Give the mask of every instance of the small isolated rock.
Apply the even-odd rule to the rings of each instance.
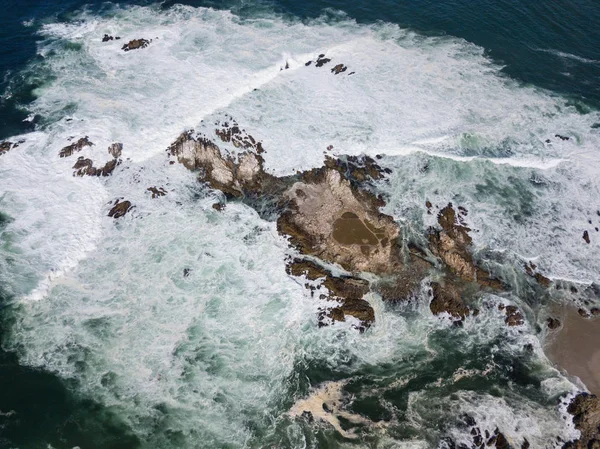
[[[125,201],[116,200],[113,207],[111,209],[108,214],[108,216],[116,219],[122,217],[132,209],[132,205],[130,201],[125,200]]]
[[[579,308],[578,311],[578,313],[581,317],[588,318],[590,317],[590,315],[585,309],[581,308]]]
[[[59,153],[59,157],[64,158],[72,155],[73,153],[81,151],[84,147],[89,146],[95,145],[89,140],[87,136],[86,137],[81,138],[75,142],[67,146],[63,147]]]
[[[347,70],[347,66],[346,66],[343,64],[338,64],[332,68],[331,71],[333,73],[336,75],[340,73],[344,72]]]
[[[570,139],[569,137],[558,134],[555,134],[555,138],[556,137],[564,141],[568,141]]]
[[[168,193],[167,192],[164,188],[160,187],[159,188],[155,187],[150,187],[146,189],[152,193],[152,197],[153,199],[159,197],[164,196]]]
[[[126,52],[132,50],[145,48],[149,45],[151,41],[142,38],[140,39],[135,39],[122,46],[122,50]]]
[[[548,317],[546,321],[547,323],[548,328],[552,330],[558,329],[561,325],[561,324],[560,320],[557,319],[552,317]]]
[[[212,203],[212,208],[220,212],[221,210],[222,212],[225,208],[225,204],[221,203],[214,203],[213,205]]]
[[[510,305],[505,307],[505,315],[506,313],[505,323],[509,326],[518,326],[524,324],[524,320],[523,316],[517,307],[512,305]]]
[[[0,142],[0,155],[1,155],[7,152],[16,146],[18,145],[11,143],[13,142],[5,141],[4,142]]]
[[[121,157],[123,147],[123,143],[112,143],[108,148],[108,153],[112,155],[115,159]]]
[[[588,245],[590,243],[590,239],[588,231],[586,229],[583,234],[583,238]]]
[[[114,38],[113,36],[106,34],[105,33],[102,39],[102,42],[107,42],[113,40]]]
[[[191,271],[192,270],[188,268],[184,268],[183,273],[183,277],[185,278],[189,277]]]

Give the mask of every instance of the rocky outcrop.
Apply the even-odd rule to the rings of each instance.
[[[576,429],[580,431],[580,436],[577,440],[568,442],[563,447],[563,449],[600,449],[600,399],[594,395],[586,393],[581,393],[573,398],[566,411],[573,416],[573,423]]]
[[[133,207],[130,201],[125,200],[121,199],[114,200],[113,207],[109,210],[108,216],[116,219],[122,217],[128,213]]]
[[[433,314],[438,315],[442,313],[448,313],[455,319],[462,320],[470,315],[470,309],[465,304],[461,296],[460,290],[450,283],[443,285],[435,282],[431,284],[432,292],[432,299],[430,303],[430,309]]]
[[[258,154],[264,153],[264,150],[262,146],[262,142],[258,141],[252,136],[247,133],[244,129],[240,129],[239,125],[231,117],[231,122],[227,121],[216,124],[221,127],[215,130],[215,134],[224,142],[230,142],[237,148],[242,148],[248,150],[254,150]]]
[[[338,64],[332,68],[331,71],[333,73],[336,75],[346,71],[348,67],[343,64]]]
[[[504,311],[506,316],[505,323],[509,326],[518,326],[524,324],[524,320],[523,316],[517,306],[511,305],[505,306],[504,304],[500,304],[497,309]]]
[[[443,261],[451,271],[464,280],[471,282],[476,282],[481,285],[495,289],[502,289],[503,285],[500,281],[491,277],[489,273],[482,269],[477,267],[470,252],[470,247],[472,243],[472,239],[469,234],[471,229],[466,226],[464,218],[466,215],[466,209],[460,208],[457,214],[451,202],[438,213],[438,222],[442,229],[441,230],[431,229],[429,235],[430,247],[431,251]]]
[[[26,142],[23,140],[20,141],[15,143],[8,141],[6,141],[0,142],[0,155],[2,155],[6,153],[12,149],[17,148],[20,144]]]
[[[236,156],[229,155],[223,156],[218,146],[205,137],[195,136],[190,132],[184,132],[168,149],[169,154],[177,157],[178,161],[191,170],[200,170],[202,181],[232,197],[242,197],[246,195],[260,193],[272,186],[280,184],[276,178],[264,172],[263,166],[264,160],[259,154],[251,151],[245,151]]]
[[[583,237],[584,241],[588,244],[591,242],[588,231],[586,229],[583,233]]]
[[[305,282],[305,288],[311,291],[312,296],[319,295],[319,299],[339,302],[339,306],[329,307],[325,306],[319,316],[319,325],[326,325],[329,319],[333,321],[345,321],[347,316],[353,316],[360,321],[359,330],[365,330],[374,322],[374,312],[370,304],[362,298],[369,290],[369,284],[366,280],[352,276],[333,276],[331,271],[309,260],[295,258],[287,263],[286,271],[291,275],[297,277],[305,277],[309,282]]]
[[[74,176],[101,176],[105,177],[111,175],[117,166],[122,162],[116,158],[109,161],[103,166],[99,168],[93,166],[93,162],[90,158],[79,157],[77,161],[72,168],[75,169]]]
[[[524,263],[524,268],[526,273],[537,281],[539,285],[547,289],[551,284],[551,280],[540,273],[537,269],[537,265],[532,262]]]
[[[89,140],[87,136],[79,139],[75,142],[69,145],[62,148],[59,153],[59,157],[63,158],[68,157],[75,153],[80,151],[87,146],[93,146],[94,144]]]
[[[126,52],[133,50],[146,48],[152,41],[153,40],[149,40],[142,38],[138,39],[134,39],[123,45],[121,49]]]

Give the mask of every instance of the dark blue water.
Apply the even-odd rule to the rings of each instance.
[[[589,108],[600,109],[600,2],[593,0],[520,1],[516,0],[457,0],[442,2],[434,0],[412,1],[375,0],[367,1],[315,0],[280,0],[275,2],[215,1],[194,1],[178,2],[192,5],[231,9],[239,15],[257,14],[257,9],[304,18],[312,18],[334,10],[341,10],[359,22],[389,21],[428,35],[451,35],[463,38],[484,48],[490,58],[503,65],[505,74],[525,84],[531,84],[568,97],[584,111]],[[13,355],[0,351],[0,431],[0,447],[39,448],[50,444],[55,448],[69,448],[77,444],[84,448],[135,448],[139,443],[126,426],[107,410],[74,396],[69,385],[50,374],[20,366]],[[20,73],[36,56],[37,31],[42,24],[49,21],[69,21],[74,11],[84,7],[100,15],[114,6],[106,2],[79,0],[5,0],[1,4],[0,21],[0,139],[35,129],[36,121],[24,121],[27,115],[21,107],[34,99],[35,80],[22,78]],[[120,5],[152,3],[147,1],[121,1]],[[0,291],[0,308],[9,298]],[[166,0],[160,7],[169,9],[175,2]],[[11,324],[0,321],[0,344],[3,329]],[[33,21],[30,27],[23,23]]]

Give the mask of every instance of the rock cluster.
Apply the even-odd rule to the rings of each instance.
[[[69,145],[64,147],[60,150],[59,155],[62,158],[68,157],[72,155],[72,154],[76,152],[80,152],[81,150],[87,146],[93,146],[94,144],[89,140],[88,135],[84,137],[79,139],[75,142]]]
[[[151,192],[153,200],[154,199],[163,196],[164,196],[168,193],[167,192],[164,188],[160,187],[151,187],[147,188],[147,191]]]
[[[311,60],[306,62],[304,66],[311,66],[314,62],[316,68],[320,68],[332,61],[331,58],[326,58],[324,54],[320,54],[315,61]],[[348,67],[341,63],[334,66],[330,71],[335,75],[342,73],[347,71]],[[352,72],[347,75],[353,75],[356,72]]]
[[[0,142],[0,155],[4,154],[13,149],[17,147],[21,144],[25,142],[24,140],[21,140],[15,143],[8,141],[6,141]]]
[[[103,166],[99,168],[93,166],[93,162],[90,158],[79,157],[77,161],[72,168],[75,169],[74,176],[103,176],[103,177],[111,175],[114,169],[122,162],[116,158],[109,161]]]
[[[102,42],[106,42],[114,40],[120,40],[120,37],[118,36],[114,37],[110,35],[106,34],[105,33],[102,39]]]
[[[137,49],[142,49],[147,47],[152,41],[153,40],[149,40],[142,38],[138,39],[134,39],[123,45],[121,49],[126,52]]]
[[[567,410],[573,417],[573,422],[576,429],[580,431],[580,436],[577,440],[568,442],[563,447],[563,449],[600,449],[600,398],[587,393],[581,393],[573,398],[568,406]]]

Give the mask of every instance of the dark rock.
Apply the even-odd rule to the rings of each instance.
[[[164,188],[160,187],[150,187],[146,189],[152,193],[152,197],[153,199],[156,198],[163,196],[164,196],[168,193],[167,192]]]
[[[558,134],[555,134],[555,138],[556,137],[564,141],[568,141],[570,139],[569,137]]]
[[[550,317],[546,320],[548,328],[552,330],[558,329],[561,325],[561,324],[560,320],[552,317]]]
[[[587,230],[583,232],[583,238],[588,245],[590,243],[590,239],[588,231]]]
[[[113,36],[107,35],[109,34],[104,34],[103,39],[102,37],[102,42],[106,42],[110,41],[114,39]]]
[[[600,308],[594,307],[593,306],[590,311],[593,316],[599,316],[600,314]]]
[[[151,40],[141,38],[139,39],[135,39],[130,41],[126,44],[123,45],[121,49],[125,51],[126,52],[132,50],[145,48],[150,44]]]
[[[191,270],[188,268],[184,268],[183,273],[183,277],[185,278],[189,277]]]
[[[563,445],[563,449],[596,449],[600,447],[600,399],[594,395],[586,393],[581,393],[572,399],[567,409],[568,413],[573,416],[573,423],[576,429],[580,431],[580,437],[576,440],[568,442]]]
[[[530,448],[530,444],[526,438],[524,438],[524,440],[521,446],[521,449],[528,449]]]
[[[316,67],[321,67],[331,61],[331,59],[327,58],[324,57],[324,55],[320,55],[316,62]]]
[[[214,203],[213,205],[212,203],[212,208],[220,212],[224,210],[226,206],[222,203]]]
[[[116,200],[113,206],[107,215],[116,219],[121,217],[128,213],[132,209],[132,205],[130,201],[125,200],[125,201]]]
[[[59,153],[59,157],[63,158],[71,156],[73,153],[81,151],[84,147],[89,146],[95,145],[89,140],[87,136],[86,137],[81,138],[75,142],[67,146],[63,147]]]
[[[578,311],[578,313],[581,317],[588,318],[590,317],[590,315],[585,309],[581,308],[579,308]]]
[[[305,66],[310,66],[311,65],[313,61],[309,61],[305,63]]]

